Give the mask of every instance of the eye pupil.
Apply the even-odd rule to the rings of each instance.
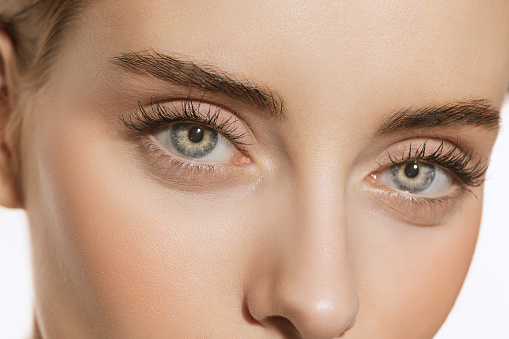
[[[200,127],[194,127],[189,130],[188,135],[189,140],[193,142],[193,143],[197,143],[201,142],[204,136],[204,132],[202,128]]]
[[[406,176],[409,178],[414,178],[418,176],[419,174],[419,165],[415,163],[411,163],[413,164],[409,164],[406,166],[404,171]]]

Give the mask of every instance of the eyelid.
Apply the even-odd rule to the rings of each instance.
[[[422,155],[429,155],[441,147],[445,150],[456,148],[454,144],[448,141],[439,139],[426,139],[420,138],[418,139],[410,139],[399,142],[389,147],[378,157],[376,161],[379,166],[382,167],[399,163],[415,160],[415,156],[416,152]],[[422,146],[425,145],[425,151],[422,153]]]

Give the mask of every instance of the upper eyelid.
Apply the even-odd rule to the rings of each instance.
[[[145,105],[140,101],[138,101],[138,107],[136,111],[129,115],[129,122],[122,115],[121,119],[127,127],[143,132],[146,131],[143,127],[147,126],[147,129],[153,129],[156,124],[163,126],[167,124],[166,120],[176,120],[180,118],[183,121],[205,120],[201,116],[195,114],[195,110],[192,105],[193,101],[189,99],[173,99],[167,103],[182,101],[182,113],[176,113],[176,111],[168,108],[164,105],[162,101],[151,99],[149,104]],[[188,102],[190,106],[192,110],[185,109],[185,106]],[[133,121],[133,118],[140,124],[136,125]],[[197,101],[200,106],[202,101]],[[147,113],[150,110],[152,114]],[[146,105],[148,109],[145,108]]]
[[[219,105],[198,99],[197,100],[187,98],[183,99],[174,99],[167,101],[162,101],[151,99],[150,104],[144,105],[138,101],[138,109],[128,116],[128,120],[120,116],[122,123],[129,128],[141,133],[150,133],[159,128],[165,127],[175,123],[194,122],[216,130],[235,145],[240,151],[245,152],[244,146],[248,146],[252,144],[247,140],[247,134],[248,128],[243,132],[237,132],[244,125],[239,117],[230,110]],[[168,107],[169,103],[173,105],[179,101],[180,105],[178,109]],[[204,116],[200,110],[203,105],[209,108]]]
[[[488,169],[489,162],[481,157],[477,160],[474,160],[475,154],[473,150],[464,150],[457,144],[451,143],[448,150],[444,146],[447,141],[441,139],[440,145],[430,152],[426,152],[428,142],[431,142],[430,138],[419,142],[410,140],[406,145],[409,145],[407,150],[401,153],[401,157],[391,155],[388,149],[386,153],[392,165],[399,164],[411,161],[417,161],[426,162],[443,168],[458,178],[461,182],[467,186],[476,187],[481,185],[484,181],[483,177]],[[391,166],[383,165],[378,162],[381,167],[387,168]],[[414,147],[412,152],[412,144],[417,144],[421,146]]]

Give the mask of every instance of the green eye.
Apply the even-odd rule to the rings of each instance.
[[[418,161],[410,161],[396,164],[395,164],[377,173],[378,182],[383,185],[389,187],[405,192],[422,196],[436,197],[444,194],[453,184],[453,177],[450,172],[438,166],[429,163]]]
[[[179,123],[171,126],[170,135],[171,141],[176,151],[180,153],[182,156],[190,158],[198,159],[203,157],[210,153],[216,146],[218,142],[218,132],[210,128],[200,125],[188,123]]]
[[[152,135],[155,139],[165,151],[169,152],[186,159],[197,160],[203,162],[229,162],[233,160],[238,152],[237,148],[226,138],[220,133],[214,129],[197,123],[174,123]]]
[[[398,164],[391,166],[389,170],[391,179],[398,189],[412,193],[418,193],[426,190],[433,184],[436,174],[437,167],[426,163],[412,162],[408,162],[406,163]]]

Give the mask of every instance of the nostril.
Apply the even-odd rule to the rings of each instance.
[[[248,306],[247,302],[244,300],[242,303],[242,315],[246,322],[250,324],[259,324],[261,323],[257,320],[255,318],[251,313]]]
[[[261,284],[251,287],[245,297],[243,310],[245,319],[250,323],[260,325],[273,332],[277,332],[281,336],[285,338],[320,338],[326,339],[344,337],[344,333],[350,330],[355,324],[359,309],[359,302],[356,291],[350,277],[341,276],[337,281],[324,280],[310,282],[304,279],[284,280],[278,280],[270,284]]]
[[[303,338],[325,338],[323,339],[336,338],[342,335],[353,327],[355,323],[359,308],[357,293],[325,293],[318,291],[313,292],[313,289],[307,289],[308,294],[302,293],[280,294],[279,306],[281,307],[281,311],[280,315],[287,319]],[[337,290],[344,292],[344,290]]]
[[[283,316],[268,316],[258,319],[251,313],[248,303],[244,301],[242,306],[242,310],[243,318],[249,323],[255,325],[261,325],[274,331],[278,333],[281,337],[286,338],[295,338],[297,339],[302,338],[298,330],[291,321]]]
[[[285,338],[301,338],[300,332],[298,330],[291,321],[286,318],[282,316],[271,316],[266,319],[266,325],[276,330],[279,334]]]
[[[357,322],[358,318],[358,311],[357,311],[355,316],[354,316],[352,320],[348,325],[342,334],[342,335],[350,330],[354,327]]]

